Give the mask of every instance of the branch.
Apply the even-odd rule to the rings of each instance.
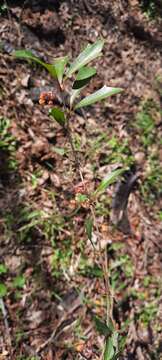
[[[0,298],[0,306],[2,313],[4,321],[4,323],[6,331],[6,336],[7,334],[6,339],[7,343],[11,350],[12,343],[11,339],[10,332],[9,324],[7,318],[7,311],[5,307],[5,305],[3,299],[4,298]]]

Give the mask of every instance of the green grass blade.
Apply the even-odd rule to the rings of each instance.
[[[96,195],[105,191],[109,185],[110,185],[115,182],[120,175],[126,170],[124,169],[118,169],[114,171],[107,175],[101,182],[96,190],[93,194],[94,195]]]

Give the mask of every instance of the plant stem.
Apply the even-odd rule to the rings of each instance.
[[[96,227],[97,234],[98,238],[99,250],[98,252],[103,272],[105,286],[106,298],[106,321],[107,325],[109,324],[110,320],[114,323],[113,316],[113,297],[110,282],[110,276],[108,267],[108,263],[107,248],[105,245],[104,259],[103,260],[102,252],[102,248],[101,237],[96,217],[95,212],[94,205],[95,204],[91,203],[90,208],[95,227]],[[64,110],[66,111],[67,117],[67,121],[66,125],[67,135],[75,161],[75,167],[79,174],[81,180],[84,186],[84,180],[82,172],[80,165],[80,162],[78,158],[78,154],[76,150],[75,149],[73,142],[70,125],[71,109],[67,115],[66,106],[64,102]],[[96,251],[94,248],[95,255],[96,257]]]
[[[111,298],[111,288],[109,278],[108,264],[107,253],[107,247],[105,247],[105,259],[103,260],[102,254],[102,250],[101,237],[99,229],[97,222],[96,216],[94,210],[93,205],[91,205],[91,213],[93,218],[97,233],[98,237],[99,251],[100,261],[102,266],[104,278],[106,294],[106,306],[107,314],[106,318],[107,326],[111,318],[112,322],[113,322],[112,308],[113,306]]]
[[[67,126],[66,127],[68,139],[71,146],[71,148],[74,158],[75,162],[75,166],[76,170],[78,170],[82,183],[84,181],[81,169],[80,168],[80,163],[78,157],[78,155],[76,151],[73,143],[73,139],[71,133],[70,125],[69,122],[69,118],[67,118],[67,124],[66,124]]]
[[[108,265],[108,261],[107,246],[105,246],[105,250],[104,254],[105,258],[105,271],[106,277],[105,282],[107,294],[107,325],[109,321],[111,318],[111,320],[114,324],[113,313],[113,294],[110,282],[110,274]]]
[[[67,119],[66,126],[67,135],[71,148],[74,157],[75,163],[75,167],[79,174],[80,178],[82,182],[83,184],[84,182],[84,180],[80,165],[80,161],[79,160],[77,151],[75,149],[71,132],[70,124],[71,112],[71,107],[68,113],[68,110],[66,104],[64,95],[62,89],[59,90],[61,90],[63,105],[64,111],[66,114]]]

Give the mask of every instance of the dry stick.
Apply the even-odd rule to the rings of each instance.
[[[56,337],[60,336],[61,334],[65,329],[65,327],[59,330],[57,329],[61,328],[61,325],[63,325],[64,321],[67,320],[67,316],[71,315],[72,313],[78,309],[81,305],[81,303],[77,303],[69,310],[68,314],[65,314],[61,320],[59,322],[57,326],[53,331],[49,338],[36,349],[36,354],[40,353],[43,349],[44,349],[56,339]],[[73,325],[74,321],[72,324],[69,325]]]
[[[23,346],[26,351],[29,355],[30,356],[32,356],[32,360],[34,357],[34,360],[40,360],[41,359],[40,356],[37,355],[35,351],[35,350],[32,349],[29,345],[24,343]],[[30,358],[31,360],[31,357]]]
[[[20,46],[21,44],[22,36],[20,28],[21,24],[21,18],[19,21],[18,25],[15,24],[11,15],[12,12],[10,12],[7,2],[7,0],[4,0],[4,2],[7,8],[7,12],[8,18],[9,20],[11,25],[10,26],[10,30],[11,32],[13,27],[16,26],[17,29],[18,35],[18,45]],[[20,18],[24,8],[24,4],[23,3],[23,7],[21,11]],[[26,1],[25,2],[26,4]],[[12,28],[11,27],[12,25]]]
[[[25,7],[25,5],[30,1],[28,0],[24,0],[20,14],[18,21],[18,29],[17,27],[19,39],[18,41],[18,45],[21,46],[23,34],[22,33],[22,28],[21,30],[22,22],[23,14]]]
[[[23,3],[22,8],[20,14],[19,20],[20,24],[21,25],[23,14],[25,7],[29,2],[29,0],[24,0]]]
[[[0,306],[2,313],[4,321],[5,329],[6,329],[7,341],[8,345],[10,348],[11,349],[12,344],[10,335],[10,331],[8,322],[7,317],[7,313],[3,299],[4,298],[0,298]]]
[[[10,32],[12,30],[11,27],[12,25],[13,27],[13,20],[11,16],[7,2],[7,0],[4,0],[4,3],[6,7],[7,13],[8,18],[10,23],[9,28]]]

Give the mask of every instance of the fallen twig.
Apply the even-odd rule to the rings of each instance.
[[[35,358],[33,359],[40,360],[40,356],[37,355],[35,351],[35,350],[32,349],[29,345],[24,343],[23,346],[26,351],[30,356],[31,356]]]
[[[64,330],[66,326],[67,329],[67,325],[64,325],[65,322],[70,314],[71,314],[78,309],[77,308],[81,306],[80,300],[78,304],[78,302],[72,307],[68,313],[69,314],[65,314],[58,324],[56,328],[53,331],[49,338],[42,344],[36,349],[36,354],[40,353],[40,352],[56,339],[56,337],[60,336],[60,335]],[[72,325],[74,322],[73,320]],[[62,325],[63,327],[61,330]]]
[[[3,299],[4,298],[0,298],[0,307],[2,312],[5,328],[6,332],[5,336],[7,344],[11,350],[12,343],[10,334],[10,330],[8,321],[7,316],[7,311],[5,307],[5,305]]]
[[[134,321],[134,309],[132,309],[130,315],[130,319],[132,320],[129,327],[128,335],[128,339],[127,344],[131,344],[132,340],[133,341],[135,345],[134,346],[134,352],[136,351],[137,356],[138,360],[145,360],[144,356],[142,352],[142,350],[140,346],[140,344],[138,344],[138,338],[136,328]]]

